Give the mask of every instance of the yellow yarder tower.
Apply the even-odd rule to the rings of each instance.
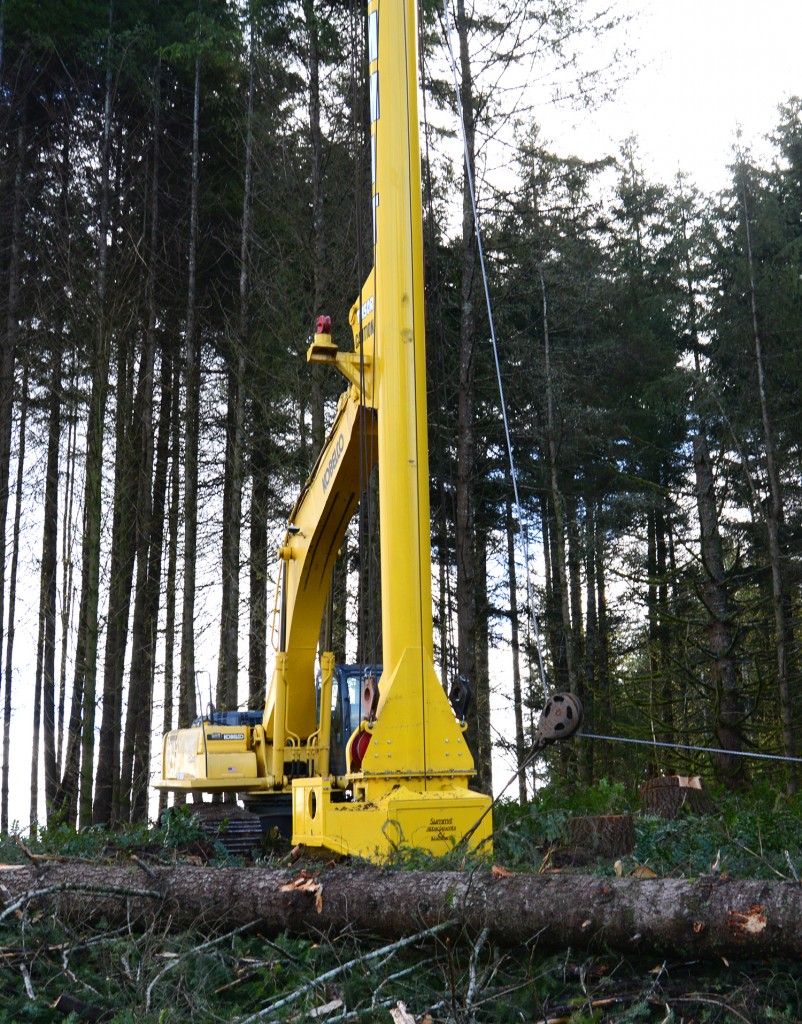
[[[279,551],[282,575],[279,647],[261,723],[235,712],[210,715],[192,728],[173,731],[164,738],[162,790],[238,792],[269,823],[291,815],[293,842],[381,860],[396,847],[417,847],[444,854],[486,814],[469,840],[473,847],[491,835],[490,799],[467,788],[475,767],[463,731],[434,669],[433,645],[423,279],[422,217],[417,92],[417,0],[370,0],[368,11],[375,265],[350,313],[354,351],[340,352],[324,319],[308,352],[308,361],[335,365],[349,381],[320,457],[290,516],[285,541]],[[367,475],[378,459],[380,497],[383,665],[376,695],[362,670],[356,669],[361,705],[355,717],[344,671],[335,667],[332,653],[321,654],[319,695],[315,683],[318,640],[335,559]]]

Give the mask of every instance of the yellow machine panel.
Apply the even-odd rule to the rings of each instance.
[[[372,801],[361,801],[350,803],[332,802],[332,787],[326,779],[296,780],[293,784],[293,841],[311,846],[324,846],[344,855],[358,855],[367,859],[380,861],[393,851],[407,847],[416,847],[437,856],[449,852],[476,823],[487,809],[487,798],[480,793],[470,793],[462,787],[446,787],[441,790],[419,791],[397,783],[384,796]],[[471,846],[487,842],[491,831],[491,817],[487,814],[471,838]]]
[[[256,751],[261,744],[261,727],[221,727],[205,722],[199,726],[171,731],[165,736],[163,744],[163,775],[171,784],[159,788],[207,791],[255,790],[266,788],[264,780],[259,779]]]

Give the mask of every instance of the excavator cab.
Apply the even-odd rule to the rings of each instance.
[[[335,776],[344,776],[348,769],[346,758],[346,748],[349,738],[358,728],[365,715],[365,709],[363,703],[363,694],[367,680],[381,677],[381,667],[355,664],[335,666],[332,705],[331,744],[330,753],[330,773]],[[320,692],[320,674],[318,674],[318,703]]]

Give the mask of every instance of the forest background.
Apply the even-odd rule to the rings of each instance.
[[[177,0],[0,1],[0,521],[3,742],[0,829],[9,829],[10,786],[32,825],[56,815],[81,825],[146,818],[164,730],[188,722],[205,704],[261,706],[270,658],[276,550],[293,500],[313,463],[340,385],[303,359],[316,315],[328,313],[342,342],[350,304],[372,263],[363,13],[361,3]],[[521,507],[514,507],[472,220],[462,169],[441,8],[422,5],[424,191],[436,641],[442,680],[469,675],[478,697],[470,732],[482,786],[490,791],[493,747],[523,756],[544,697],[531,612],[537,609],[547,685],[581,695],[591,733],[795,756],[799,754],[800,440],[800,243],[802,239],[802,102],[789,96],[780,104],[765,160],[736,145],[727,190],[704,196],[682,173],[669,183],[650,180],[632,138],[613,156],[588,161],[554,152],[542,140],[536,110],[557,90],[565,101],[601,103],[627,65],[615,42],[626,38],[627,20],[590,3],[456,3],[451,12],[468,158],[476,174]],[[660,770],[699,770],[740,786],[759,773],[791,793],[798,785],[793,761],[754,768],[739,759],[581,740],[572,756],[537,765],[539,776],[637,781]],[[368,485],[338,570],[334,639],[339,660],[372,660],[380,648],[375,486]],[[532,793],[533,771],[518,778],[517,795]],[[522,534],[537,557],[523,564]]]

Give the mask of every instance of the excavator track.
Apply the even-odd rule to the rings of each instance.
[[[212,843],[221,843],[228,854],[234,856],[249,856],[262,850],[263,844],[263,833],[260,818],[234,804],[205,804],[194,805],[191,812],[199,817],[206,837]]]

